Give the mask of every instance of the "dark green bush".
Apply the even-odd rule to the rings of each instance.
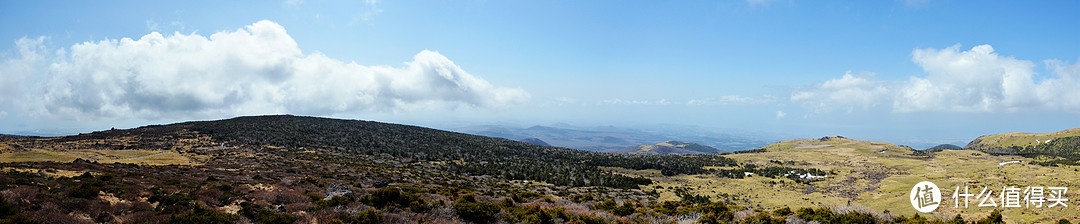
[[[21,214],[17,214],[10,216],[3,219],[0,219],[0,224],[37,224],[41,223],[41,222],[34,220]]]
[[[472,202],[460,201],[454,204],[454,208],[458,215],[465,220],[481,223],[493,220],[495,214],[499,213],[501,209],[499,206],[493,203],[485,202]]]
[[[180,192],[180,193],[171,194],[166,196],[162,196],[161,194],[155,194],[149,197],[147,201],[151,203],[159,203],[156,209],[159,212],[164,214],[177,213],[192,207],[194,200],[188,194]]]
[[[991,214],[987,217],[979,220],[974,223],[978,224],[1001,224],[1005,223],[1001,214],[1000,211],[995,209],[995,210],[991,212]]]
[[[797,215],[800,219],[807,221],[817,221],[821,223],[873,223],[875,218],[870,214],[859,212],[851,212],[843,214],[837,214],[827,208],[819,208],[815,209],[811,208],[802,208],[798,210]]]
[[[753,216],[744,219],[739,221],[739,223],[767,224],[784,224],[786,219],[782,218],[775,218],[771,216],[769,212],[763,211]],[[874,222],[869,222],[872,223]]]
[[[382,218],[383,214],[377,210],[371,209],[361,212],[359,212],[356,216],[344,215],[339,216],[339,220],[344,223],[361,224],[372,224],[377,223]]]
[[[13,215],[18,214],[18,209],[7,202],[3,195],[0,195],[0,218],[6,218]]]
[[[518,192],[513,194],[512,197],[514,201],[521,203],[527,202],[533,199],[543,197],[543,195],[538,193],[531,192],[525,191],[527,192]]]
[[[416,207],[412,205],[424,205],[425,203],[419,196],[418,194],[421,190],[412,187],[396,186],[390,186],[388,187],[380,188],[368,195],[366,195],[360,199],[361,202],[378,208],[383,208],[387,206],[402,207]]]
[[[729,222],[734,218],[734,214],[731,208],[728,207],[728,205],[721,202],[714,202],[709,204],[699,206],[697,210],[704,215],[699,219],[700,222],[705,223],[725,223]]]
[[[613,210],[618,206],[617,202],[612,199],[609,199],[598,203],[593,207],[596,209],[602,210],[609,211],[609,212]]]
[[[89,183],[83,183],[69,191],[69,196],[71,197],[89,199],[97,197],[100,190],[96,187]],[[85,173],[89,175],[89,172]]]
[[[200,206],[194,206],[194,210],[192,212],[181,215],[177,215],[171,216],[167,223],[172,224],[185,224],[189,223],[210,224],[228,224],[235,223],[235,217],[228,214],[215,211],[215,210],[204,208]]]
[[[320,200],[315,202],[316,207],[319,208],[333,207],[335,206],[346,205],[350,201],[348,197],[340,196],[335,196],[328,200]]]
[[[240,203],[241,209],[239,213],[257,223],[272,224],[286,224],[293,223],[300,218],[298,216],[286,213],[277,213],[263,206],[247,202]]]
[[[612,214],[619,216],[626,216],[634,213],[635,209],[635,208],[632,204],[628,202],[624,202],[623,205],[617,207],[612,210]]]

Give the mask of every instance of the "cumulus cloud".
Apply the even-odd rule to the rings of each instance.
[[[45,39],[43,36],[35,39],[22,38],[16,41],[17,52],[20,57],[0,61],[0,92],[0,103],[7,101],[21,94],[26,91],[25,85],[31,77],[27,74],[34,74],[42,64],[44,59],[42,43]]]
[[[446,57],[434,51],[422,51],[401,66],[366,66],[331,58],[319,53],[304,54],[283,27],[271,21],[260,21],[238,30],[217,32],[209,36],[176,33],[168,36],[154,32],[137,39],[126,38],[79,43],[47,57],[41,40],[19,40],[16,44],[20,51],[18,57],[4,60],[2,86],[30,77],[42,80],[31,85],[25,93],[31,101],[39,102],[36,113],[66,118],[101,119],[128,117],[154,118],[164,116],[196,117],[275,113],[297,113],[319,115],[376,111],[396,111],[435,108],[498,108],[527,101],[530,95],[522,89],[495,86],[463,70]],[[15,98],[9,93],[0,93],[3,98]]]
[[[785,118],[787,115],[788,114],[781,110],[779,110],[776,112],[775,119],[778,120]]]
[[[932,111],[941,110],[971,112],[989,112],[1000,111],[1013,112],[1031,109],[1042,109],[1043,102],[1036,93],[1036,85],[1032,80],[1035,64],[1029,61],[999,56],[990,45],[981,45],[962,52],[957,45],[944,49],[918,49],[913,52],[912,61],[921,66],[928,76],[924,78],[912,77],[904,88],[900,90],[894,109],[901,112],[918,111]]]
[[[1048,69],[1052,70],[1053,78],[1043,80],[1038,86],[1036,94],[1044,100],[1046,107],[1058,109],[1075,113],[1080,113],[1080,59],[1074,64],[1052,59],[1044,61]]]
[[[898,112],[912,112],[933,111],[1006,113],[1032,111],[1061,111],[1080,113],[1080,83],[1080,64],[1071,64],[1057,60],[1043,61],[1054,76],[1038,77],[1035,70],[1036,64],[1030,61],[998,55],[990,45],[980,45],[964,51],[958,45],[942,49],[915,49],[912,54],[912,61],[923,69],[927,76],[910,77],[905,81],[884,82],[876,80],[873,75],[864,76],[854,75],[849,72],[839,79],[830,80],[811,88],[793,92],[791,99],[819,112],[827,111],[831,108],[858,106],[865,108],[878,106],[880,102],[891,102],[892,110]]]
[[[816,112],[828,112],[838,108],[846,110],[850,112],[857,108],[868,109],[882,103],[889,91],[884,82],[878,81],[875,73],[853,73],[849,71],[840,78],[830,80],[807,89],[797,91],[792,94],[791,99],[794,102],[800,102],[804,106],[810,108]]]

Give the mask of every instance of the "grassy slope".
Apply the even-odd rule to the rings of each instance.
[[[983,151],[992,150],[1000,148],[1006,148],[1014,146],[1025,147],[1035,145],[1046,140],[1064,137],[1076,136],[1080,136],[1080,128],[1079,128],[1050,133],[1028,133],[1018,132],[998,134],[982,136],[974,140],[967,145],[964,149],[970,149]]]
[[[1075,167],[1044,167],[1025,163],[997,166],[1001,162],[1025,159],[1018,156],[995,156],[972,150],[946,150],[929,157],[912,155],[910,148],[884,143],[860,141],[840,138],[830,138],[825,141],[814,139],[801,139],[786,141],[764,147],[766,152],[728,155],[742,163],[750,163],[762,166],[774,165],[768,161],[796,161],[796,168],[814,168],[833,171],[838,174],[808,185],[796,184],[781,178],[775,179],[756,176],[743,179],[729,179],[708,175],[682,175],[671,177],[664,177],[653,172],[622,170],[652,178],[658,182],[644,189],[661,188],[661,200],[677,198],[668,187],[688,187],[703,195],[715,195],[723,193],[739,195],[735,201],[767,208],[818,206],[842,206],[849,205],[867,207],[877,211],[889,211],[895,214],[909,215],[915,212],[906,198],[912,186],[928,179],[943,189],[943,205],[929,216],[950,218],[959,213],[968,218],[988,215],[993,209],[984,207],[977,207],[978,202],[972,202],[968,208],[954,208],[951,196],[955,187],[965,185],[976,194],[984,186],[1000,189],[1005,186],[1025,187],[1030,186],[1059,186],[1080,189],[1080,174]],[[1075,210],[1075,203],[1068,208],[1010,208],[1003,211],[1007,221],[1027,223],[1034,222],[1048,222],[1062,217],[1080,221],[1080,210]]]

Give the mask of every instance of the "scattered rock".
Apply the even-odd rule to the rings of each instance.
[[[280,213],[285,213],[287,212],[286,207],[284,204],[280,204],[276,207],[275,212]]]
[[[377,188],[381,188],[389,186],[389,182],[384,180],[380,181],[378,181],[372,184],[372,187]]]
[[[347,188],[349,187],[345,185],[332,184],[326,188],[326,195],[323,200],[330,200],[334,197],[337,196],[341,196],[346,197],[352,199],[353,197],[353,192]]]

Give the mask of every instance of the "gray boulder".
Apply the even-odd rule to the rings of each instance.
[[[352,199],[354,195],[352,191],[345,185],[332,184],[326,188],[326,195],[323,200],[330,200],[334,197],[337,196],[341,196],[346,197]]]

